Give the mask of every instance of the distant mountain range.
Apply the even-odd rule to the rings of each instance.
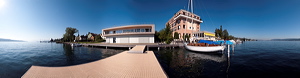
[[[25,42],[21,40],[16,40],[6,39],[0,38],[0,42]]]
[[[273,41],[300,41],[300,38],[288,38],[286,39],[270,39]]]

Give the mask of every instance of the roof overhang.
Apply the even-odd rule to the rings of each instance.
[[[112,34],[106,34],[102,35],[105,37],[116,36],[123,36],[136,35],[154,35],[156,33],[154,32],[141,32],[137,33],[126,33]]]
[[[139,28],[153,28],[151,29],[155,32],[154,24],[143,24],[141,25],[132,25],[122,26],[110,28],[102,29],[104,31],[115,30],[126,29]]]
[[[181,14],[179,15],[173,19],[176,20],[180,18],[187,18],[191,20],[193,20],[200,23],[203,23],[203,21],[198,19],[194,18],[184,15]]]

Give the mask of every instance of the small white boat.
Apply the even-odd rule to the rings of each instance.
[[[225,48],[225,46],[193,46],[185,44],[185,48],[192,51],[201,52],[212,52],[223,51]]]

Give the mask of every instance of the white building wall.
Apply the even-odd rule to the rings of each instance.
[[[149,37],[149,43],[154,43],[154,37]]]
[[[108,36],[106,39],[106,43],[110,43],[110,38]]]
[[[116,37],[116,43],[154,43],[154,35],[132,35],[128,36],[113,36]],[[113,43],[113,37],[106,37],[106,43]]]
[[[109,43],[113,43],[113,37],[110,37],[109,42]]]
[[[120,41],[120,43],[129,43],[129,38],[127,37],[118,37]]]
[[[137,37],[129,37],[129,43],[139,43],[138,40],[139,42],[139,38]]]
[[[120,41],[120,37],[116,37],[116,43],[122,43]]]
[[[139,43],[149,43],[149,37],[139,37]]]

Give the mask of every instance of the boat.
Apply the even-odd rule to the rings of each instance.
[[[216,44],[220,44],[233,45],[237,43],[233,40],[219,40],[217,41],[212,41],[215,42]]]
[[[212,41],[205,40],[201,40],[197,43],[193,43],[185,44],[185,48],[188,50],[194,51],[197,52],[212,52],[223,51],[225,48],[226,47],[222,45],[214,42]]]

